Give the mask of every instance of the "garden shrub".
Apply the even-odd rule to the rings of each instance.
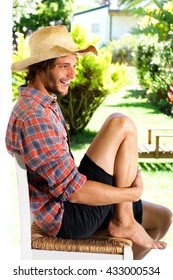
[[[134,66],[134,59],[136,48],[137,43],[137,39],[136,36],[130,35],[126,35],[118,39],[114,39],[109,42],[106,46],[106,49],[112,52],[112,62],[114,63],[118,62],[121,64],[123,63],[129,66]]]
[[[172,67],[173,63],[173,44],[172,40],[165,42],[158,42],[157,38],[156,36],[151,38],[148,36],[142,39],[138,45],[136,55],[136,62],[137,74],[141,85],[146,91],[147,96],[148,100],[157,105],[158,109],[166,114],[170,115],[172,110],[172,105],[168,102],[167,95],[167,91],[170,85],[173,81],[173,71]]]

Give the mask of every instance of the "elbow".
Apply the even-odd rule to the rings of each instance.
[[[69,197],[68,201],[71,203],[80,203],[79,200],[79,196],[77,191],[75,191],[75,193],[74,191],[70,197]]]

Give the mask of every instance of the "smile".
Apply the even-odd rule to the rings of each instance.
[[[71,85],[70,84],[70,82],[62,81],[61,82],[61,83],[67,86]]]

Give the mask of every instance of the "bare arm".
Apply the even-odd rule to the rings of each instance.
[[[90,205],[103,205],[119,203],[126,202],[133,202],[139,200],[143,190],[143,185],[140,171],[138,171],[136,177],[134,181],[130,187],[115,187],[105,184],[93,181],[87,180],[83,187],[78,191],[74,192],[71,196],[69,200],[72,203],[78,203]]]

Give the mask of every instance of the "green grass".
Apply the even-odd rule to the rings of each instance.
[[[159,112],[156,107],[149,103],[147,101],[137,83],[135,74],[132,69],[130,69],[131,77],[131,83],[126,87],[117,93],[109,95],[94,114],[85,131],[71,139],[71,147],[77,164],[79,164],[80,160],[94,137],[104,121],[112,112],[120,112],[129,116],[133,119],[138,130],[138,142],[141,143],[147,142],[147,127],[173,127],[173,119]],[[139,164],[142,169],[145,188],[144,193],[142,198],[168,207],[173,211],[173,206],[172,202],[173,194],[173,163],[172,159],[140,159]],[[164,240],[168,242],[169,246],[173,248],[173,227],[172,225]]]

